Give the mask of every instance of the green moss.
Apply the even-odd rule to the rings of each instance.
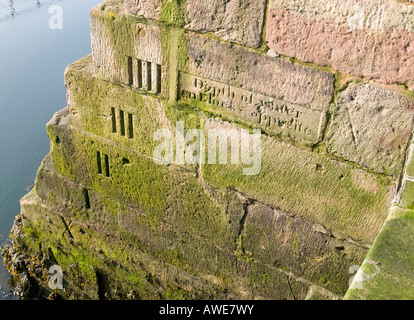
[[[405,183],[405,185],[400,198],[400,205],[405,208],[413,210],[414,208],[414,182],[409,180],[408,179]]]
[[[322,71],[334,74],[338,72],[332,68],[328,66],[323,66],[319,65],[309,62],[303,61],[294,57],[290,57],[289,60],[293,63],[297,63],[303,66],[313,68]]]
[[[178,72],[188,70],[189,58],[187,48],[187,43],[185,39],[185,31],[184,29],[163,25],[160,26],[161,32],[161,40],[162,52],[166,53],[165,64],[169,72],[168,77],[164,77],[165,88],[168,88],[169,104],[175,104],[176,102],[178,90]]]
[[[180,7],[184,5],[185,5],[185,1],[179,0],[162,0],[162,5],[160,17],[160,20],[170,25],[177,27],[183,27],[185,23],[184,12],[184,10]]]
[[[164,261],[182,269],[183,270],[191,271],[191,267],[190,269],[188,263],[182,254],[176,250],[166,249],[164,249],[161,253],[161,257],[162,257]]]
[[[413,97],[414,99],[414,90],[410,90],[410,89],[407,84],[401,83],[397,83],[397,84],[401,89],[403,93],[404,94],[410,97]]]
[[[127,280],[131,282],[135,285],[139,287],[142,286],[142,279],[139,277],[135,275],[130,275],[126,277]]]
[[[413,241],[414,227],[414,212],[410,210],[404,210],[396,207],[391,210],[389,218],[373,244],[361,268],[367,277],[360,288],[349,289],[344,299],[391,300],[414,299],[414,280],[412,276],[414,269],[414,255],[412,250],[410,249]]]
[[[294,237],[293,235],[292,243],[291,247],[293,252],[297,251],[299,247],[299,240],[298,236],[296,232],[294,232]]]
[[[88,132],[108,139],[131,148],[140,153],[152,157],[155,148],[159,143],[152,138],[157,129],[169,129],[174,135],[175,131],[175,123],[168,121],[162,102],[154,97],[140,94],[122,86],[113,84],[93,76],[92,60],[88,57],[68,67],[66,74],[66,79],[69,89],[72,93],[72,102],[70,106],[71,113],[77,115],[70,118],[71,124]],[[115,116],[115,120],[119,121],[119,112],[122,110],[126,116],[129,112],[132,116],[133,122],[133,139],[126,136],[122,136],[119,131],[119,122],[116,127],[117,131],[113,133],[112,122],[112,108],[114,108]],[[54,142],[58,134],[53,126],[48,126],[47,128],[50,140]]]
[[[182,300],[187,298],[185,297],[189,294],[187,292],[179,288],[175,285],[172,284],[166,289],[165,294],[165,299],[168,300]]]
[[[75,129],[67,129],[61,128],[67,138],[66,142],[54,145],[51,155],[54,168],[61,174],[75,181],[79,181],[87,188],[96,191],[113,199],[118,199],[122,202],[141,210],[157,221],[167,221],[183,230],[193,230],[198,233],[202,225],[205,231],[219,242],[227,243],[231,236],[226,221],[224,209],[205,192],[191,171],[177,167],[156,164],[153,160],[121,147],[117,144],[109,143],[98,137],[93,138]],[[98,173],[97,164],[97,151],[102,155],[109,155],[110,177]],[[129,159],[129,166],[124,166],[122,162],[123,157]]]
[[[389,179],[372,175],[344,164],[326,158],[317,154],[305,151],[262,135],[261,171],[258,175],[250,176],[244,176],[242,170],[245,165],[202,165],[202,174],[204,179],[214,185],[224,189],[233,188],[242,192],[255,199],[281,209],[286,212],[295,213],[338,232],[347,234],[354,239],[369,243],[373,240],[385,220],[391,196]],[[317,165],[323,169],[316,171]],[[365,221],[364,225],[360,226],[360,221]]]
[[[27,231],[24,242],[30,247],[33,254],[50,247],[58,263],[69,277],[77,276],[70,279],[70,290],[79,294],[84,298],[93,299],[97,298],[97,270],[108,278],[109,286],[123,286],[116,291],[127,293],[133,291],[141,298],[159,299],[165,296],[169,297],[184,298],[189,297],[187,291],[168,281],[162,284],[157,275],[174,266],[170,279],[176,279],[182,270],[203,275],[211,273],[222,283],[231,277],[227,274],[231,270],[229,257],[219,257],[211,238],[224,247],[225,243],[217,225],[226,226],[225,221],[220,221],[220,217],[208,217],[207,223],[196,226],[186,217],[181,215],[170,221],[174,226],[174,230],[170,230],[167,223],[158,220],[151,230],[150,224],[155,218],[141,214],[131,208],[101,196],[94,191],[90,191],[90,197],[92,210],[86,209],[77,210],[63,206],[58,202],[51,202],[47,198],[41,203],[37,194],[33,192],[22,200],[22,210]],[[45,179],[49,175],[50,187],[62,185],[61,180],[68,179],[55,173],[53,168],[39,170]],[[196,223],[203,223],[202,203],[200,207],[190,199],[191,202],[182,204],[190,209],[191,214],[199,213],[202,215],[194,217]],[[190,233],[184,231],[177,237],[176,229],[191,231],[193,227],[198,227]],[[207,205],[209,214],[217,210],[213,201],[213,209]],[[203,291],[192,293],[191,297],[207,294]],[[64,218],[72,236],[69,235],[60,215]],[[205,282],[198,281],[201,286],[212,286]],[[200,229],[208,232],[202,235],[200,240]],[[214,261],[219,261],[218,265],[212,268]],[[189,186],[193,193],[195,186]],[[166,210],[171,215],[174,211]],[[214,220],[219,222],[216,226]],[[195,211],[191,211],[192,206]]]
[[[33,226],[28,226],[24,229],[25,233],[26,241],[29,242],[37,243],[37,244],[42,242],[43,234],[38,229]]]
[[[264,18],[263,23],[261,27],[262,29],[259,48],[258,50],[261,52],[266,53],[269,49],[267,45],[266,36],[266,31],[268,18],[270,1],[266,1],[265,7]]]

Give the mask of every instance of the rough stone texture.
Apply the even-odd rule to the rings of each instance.
[[[338,294],[348,289],[349,267],[360,263],[367,253],[367,249],[333,237],[329,234],[320,230],[299,216],[289,216],[280,210],[271,208],[260,203],[254,203],[248,207],[242,235],[245,252],[250,254],[255,259],[284,270],[288,270],[295,274],[300,274],[305,278]]]
[[[294,138],[299,141],[311,144],[319,141],[326,121],[326,112],[333,95],[333,75],[314,69],[305,67],[299,64],[254,53],[244,48],[235,46],[198,35],[189,34],[185,36],[188,61],[185,65],[179,64],[180,73],[179,80],[179,86],[180,98],[189,103],[194,103],[198,100],[211,112],[218,113],[281,136]],[[235,57],[229,60],[228,56]]]
[[[203,33],[213,32],[217,36],[225,40],[251,47],[257,47],[260,45],[265,15],[266,4],[266,0],[250,0],[241,2],[237,0],[223,1],[218,1],[214,0],[204,1],[188,0],[180,4],[180,1],[163,2],[159,0],[142,1],[140,0],[125,0],[125,6],[127,11],[132,14],[150,19],[158,20],[180,26],[192,31]]]
[[[157,257],[157,253],[149,255],[145,250],[149,248],[142,247],[140,240],[117,223],[118,204],[91,192],[91,199],[93,211],[84,210],[77,211],[67,207],[62,207],[60,203],[49,199],[41,199],[34,193],[27,195],[21,202],[25,237],[24,241],[30,254],[52,252],[54,257],[64,271],[64,282],[65,294],[61,294],[67,299],[99,299],[103,300],[118,299],[143,299],[147,300],[164,299],[211,299],[219,297],[223,299],[236,299],[236,295],[226,292],[217,285],[208,280],[204,280],[186,272],[173,264],[178,265],[180,256],[175,251],[164,248],[164,254],[160,253],[161,259]]]
[[[130,13],[139,16],[143,16],[146,18],[150,19],[159,20],[160,18],[162,7],[162,0],[151,0],[147,1],[137,0],[126,0],[125,3],[125,9]]]
[[[89,182],[94,179],[86,168],[91,164],[76,146],[72,160],[85,159],[82,178],[80,171],[75,176],[85,187],[79,185],[65,177],[70,176],[72,168],[80,168],[80,162],[70,168],[68,163],[62,166],[58,165],[61,146],[76,140],[72,139],[53,144],[51,159],[47,157],[40,168],[36,183],[36,191],[22,200],[22,212],[26,229],[31,231],[27,236],[34,248],[39,241],[44,249],[51,248],[59,264],[66,270],[65,278],[69,285],[70,298],[94,299],[94,294],[105,292],[107,298],[124,298],[125,292],[147,298],[154,293],[154,297],[167,297],[170,293],[179,298],[209,298],[213,297],[232,298],[304,299],[308,294],[310,285],[326,298],[339,298],[321,286],[331,287],[339,294],[343,294],[346,283],[337,276],[327,283],[316,284],[299,276],[302,270],[279,269],[267,261],[263,262],[254,255],[254,259],[239,251],[229,238],[219,236],[219,228],[226,225],[225,219],[220,222],[219,216],[207,218],[214,210],[205,202],[203,206],[207,211],[203,213],[193,196],[201,185],[216,201],[206,200],[218,208],[225,208],[229,217],[243,229],[242,217],[245,199],[241,196],[227,196],[224,192],[208,186],[201,180],[199,186],[191,186],[192,193],[178,191],[187,183],[184,171],[174,179],[178,184],[170,190],[172,195],[167,196],[168,208],[165,212],[152,210],[144,207],[153,200],[148,198],[137,204],[111,199],[120,197],[111,191],[105,191],[106,186],[99,190]],[[47,128],[52,139],[57,132],[62,133],[68,125],[68,109],[57,114]],[[337,251],[321,241],[313,243],[315,251]],[[116,184],[123,179],[111,174],[117,170],[112,160],[110,179]],[[87,203],[83,194],[68,192],[73,185],[82,190],[87,190]],[[111,269],[112,261],[122,264],[122,272],[114,274]],[[186,204],[180,202],[188,198],[196,207],[189,206],[189,216],[185,212]],[[309,228],[295,230],[299,238],[305,238]],[[97,272],[105,277],[104,290],[97,279]],[[362,256],[352,250],[347,253],[354,259],[360,260]],[[250,225],[262,223],[253,215],[248,220]],[[44,230],[54,230],[39,238],[35,235],[41,234]],[[248,239],[250,253],[257,250]],[[55,171],[54,167],[65,170],[64,176]],[[209,219],[206,225],[201,222],[204,218]],[[83,290],[76,286],[84,282]],[[106,243],[107,236],[114,240]],[[66,250],[69,242],[72,249]],[[246,240],[252,236],[245,234]],[[99,178],[101,185],[106,183]],[[340,263],[342,257],[334,263]],[[195,296],[193,290],[198,292]]]
[[[214,39],[194,34],[186,34],[185,38],[188,57],[188,68],[184,67],[180,69],[194,75],[203,77],[211,80],[220,81],[229,85],[264,94],[286,101],[322,111],[326,110],[332,98],[334,77],[329,73],[284,60],[272,58],[264,54],[260,55],[244,48],[225,43]]]
[[[367,1],[349,0],[345,1],[335,0],[320,0],[311,2],[303,0],[270,0],[266,37],[269,47],[278,53],[323,65],[330,66],[337,70],[355,75],[376,79],[385,83],[404,83],[414,90],[414,54],[414,7],[394,0],[375,0]]]
[[[66,119],[60,119],[56,116],[48,125],[48,133],[52,140],[57,135],[61,137],[60,142],[53,144],[51,154],[53,166],[58,173],[76,181],[87,188],[95,191],[105,196],[122,202],[133,208],[146,212],[155,218],[177,226],[177,230],[182,232],[190,230],[212,240],[221,246],[226,246],[230,237],[225,221],[226,217],[216,202],[212,201],[199,184],[191,171],[182,167],[159,165],[152,159],[97,136],[82,131],[69,125]],[[100,155],[100,162],[97,156],[98,151]],[[104,162],[106,155],[108,160]],[[188,195],[180,198],[184,194]]]
[[[126,84],[140,92],[146,92],[147,73],[145,61],[151,62],[153,70],[155,65],[161,66],[161,76],[153,75],[151,80],[162,78],[161,84],[153,84],[151,92],[155,94],[154,88],[160,87],[161,97],[174,101],[178,91],[180,100],[194,105],[194,100],[201,100],[204,109],[245,123],[281,137],[312,145],[320,141],[327,122],[327,111],[334,92],[334,75],[285,60],[275,58],[205,36],[149,25],[125,17],[117,4],[110,2],[92,9],[92,51],[95,71],[109,80]],[[206,84],[201,88],[194,88],[194,82],[196,78]],[[142,69],[138,69],[137,60],[143,61]],[[230,56],[236,57],[230,61],[225,58]],[[213,93],[213,99],[207,97]],[[228,92],[217,92],[221,89]],[[127,62],[130,57],[132,62]]]
[[[297,242],[295,249],[297,253],[308,247],[308,255],[293,255],[294,261],[285,253],[292,247],[283,245],[284,239],[273,239],[281,250],[271,250],[267,254],[253,244],[250,230],[258,227],[267,217],[253,214],[243,221],[245,203],[249,200],[241,196],[227,195],[222,191],[216,190],[201,180],[196,181],[191,172],[175,167],[158,166],[150,159],[146,159],[131,149],[123,147],[129,144],[120,140],[122,147],[90,132],[85,132],[69,124],[67,111],[57,114],[48,125],[49,138],[53,141],[51,154],[53,165],[57,172],[78,182],[90,191],[90,206],[94,211],[93,194],[98,193],[121,203],[118,207],[118,222],[127,231],[140,239],[141,246],[145,246],[149,252],[155,255],[166,247],[174,252],[174,261],[179,259],[181,267],[190,272],[199,272],[205,275],[212,273],[210,259],[218,259],[217,270],[225,270],[231,273],[219,276],[213,271],[215,285],[221,283],[223,277],[243,278],[246,271],[253,267],[252,285],[260,296],[268,298],[280,298],[289,293],[286,279],[299,276],[307,280],[297,283],[299,291],[294,294],[298,298],[306,298],[310,284],[320,286],[319,290],[332,299],[345,292],[347,281],[347,270],[338,267],[343,264],[356,263],[362,260],[365,248],[354,244],[344,238],[333,241],[328,238],[333,234],[326,232],[318,241],[308,242]],[[246,247],[253,256],[255,264],[245,266],[231,262],[235,259],[229,231],[237,238],[242,235],[246,240]],[[82,64],[88,65],[89,57],[68,68],[67,79],[78,79],[74,86],[86,87],[95,92],[94,86],[84,85],[87,81],[76,73],[85,74]],[[110,176],[106,177],[98,172],[96,165],[96,151],[109,155]],[[291,239],[306,239],[319,234],[310,223],[291,232]],[[313,260],[318,271],[307,273],[300,265],[304,266]],[[71,108],[75,115],[83,109],[88,109],[82,104],[78,105],[71,99]],[[204,241],[202,247],[194,247],[194,241],[186,237],[188,233]],[[280,270],[280,263],[270,263],[267,257],[278,257],[283,260],[284,268]],[[252,294],[244,279],[243,294]],[[157,119],[158,113],[148,113],[147,117]],[[329,264],[320,263],[319,256],[325,257],[320,261],[330,261]],[[265,212],[274,212],[270,208],[263,206]],[[346,248],[347,255],[343,255],[342,247]],[[209,200],[210,196],[215,198],[217,202]],[[276,296],[272,295],[271,291],[278,292]],[[128,158],[128,163],[124,164],[124,158]],[[325,228],[314,226],[320,231]],[[139,139],[144,146],[145,139]],[[226,207],[226,217],[222,214]],[[204,261],[200,266],[196,261]],[[330,293],[325,289],[332,290],[335,294]],[[266,284],[262,289],[259,283]],[[166,230],[174,230],[173,234]],[[119,84],[119,90],[124,90]],[[89,127],[82,125],[85,130]]]
[[[291,145],[268,136],[262,135],[261,140],[261,169],[259,174],[250,176],[243,176],[243,169],[252,166],[241,163],[237,165],[223,164],[212,165],[206,164],[202,166],[202,177],[208,182],[223,189],[233,188],[253,199],[257,200],[292,215],[298,215],[315,224],[322,225],[332,233],[338,234],[338,238],[358,241],[363,244],[371,244],[384,222],[388,213],[389,208],[396,191],[396,182],[384,177],[379,176],[329,158]],[[207,120],[205,124],[205,135],[209,135],[210,130],[228,129],[238,129],[234,125],[223,122]]]
[[[94,76],[91,55],[81,60],[68,66],[65,73],[65,82],[68,89],[67,98],[70,111],[70,124],[88,132],[111,140],[133,149],[137,152],[152,157],[154,149],[159,143],[153,139],[154,132],[159,129],[169,129],[175,138],[175,125],[169,121],[166,112],[161,101],[150,95],[142,95],[120,85],[115,86],[111,83]],[[88,90],[82,90],[78,88],[88,88]]]
[[[398,177],[402,170],[405,153],[412,129],[414,109],[414,99],[400,93],[366,84],[351,83],[345,90],[340,92],[336,99],[336,107],[332,115],[332,120],[326,142],[328,151],[338,156],[362,165],[377,172]]]
[[[400,194],[396,198],[385,223],[375,240],[359,270],[356,274],[344,298],[347,300],[354,300],[358,299],[365,300],[412,300],[414,297],[414,283],[413,279],[414,267],[414,256],[411,247],[414,240],[414,183],[411,175],[414,162],[413,155],[414,149],[411,142],[404,174],[402,180]]]
[[[219,37],[225,40],[253,47],[258,47],[260,43],[265,14],[266,0],[250,0],[241,2],[237,0],[225,1],[205,1],[189,0],[186,9],[187,15],[187,19],[185,27],[190,30],[203,33],[209,32],[213,32]]]
[[[367,274],[381,262],[384,281],[371,281],[367,288],[375,291],[395,279],[395,290],[402,285],[402,296],[412,297],[411,281],[412,259],[407,248],[412,232],[412,211],[405,211],[395,219],[389,220],[378,236],[392,204],[411,210],[414,205],[411,150],[399,194],[395,198],[406,147],[411,131],[413,101],[407,96],[366,83],[365,79],[335,74],[331,69],[299,61],[300,56],[280,57],[277,50],[264,54],[266,48],[254,49],[260,42],[263,7],[237,1],[197,3],[190,1],[126,1],[127,13],[121,0],[108,0],[91,11],[92,54],[68,67],[64,76],[68,92],[68,107],[57,113],[46,127],[52,148],[39,169],[34,189],[21,202],[22,212],[15,229],[15,251],[26,250],[30,257],[51,255],[64,270],[65,288],[60,294],[73,299],[338,299],[346,292],[350,268],[361,263],[369,247],[374,243],[363,266]],[[230,142],[224,151],[240,150],[236,157],[225,154],[228,163],[180,163],[176,161],[160,164],[154,161],[153,152],[159,141],[153,140],[156,129],[170,129],[175,140],[182,139],[185,149],[204,145],[174,130],[178,121],[183,121],[185,130],[202,129],[209,147],[221,152],[220,143],[210,146],[211,130],[223,130],[216,140]],[[371,49],[376,58],[370,60],[368,48],[357,57],[362,71],[370,70],[365,62],[384,63],[377,56],[386,45],[383,34],[401,32],[412,33],[411,8],[398,2],[382,1],[379,12],[373,1],[366,4],[365,33],[368,47],[374,38],[378,41]],[[311,22],[336,26],[339,33],[350,28],[347,18],[354,1],[336,2],[313,2],[271,1],[269,37],[276,19],[296,14],[295,23]],[[253,164],[242,162],[251,151],[240,132],[261,128],[257,175],[243,175]],[[313,44],[321,47],[339,44],[324,39],[324,32],[318,32]],[[393,60],[383,65],[390,69],[383,81],[396,82]],[[349,36],[352,49],[356,47],[354,39],[362,36],[357,27]],[[392,256],[388,249],[395,251],[399,269],[392,270]],[[344,65],[358,66],[353,56],[341,60]],[[308,41],[306,27],[293,37]],[[410,73],[402,67],[397,75],[403,77]],[[205,14],[216,9],[215,21]],[[17,262],[23,273],[30,269]],[[330,132],[326,133],[325,128],[329,118]],[[314,58],[326,59],[325,52]],[[404,59],[405,50],[395,60]],[[391,8],[394,12],[406,14],[389,15]],[[206,34],[197,34],[187,29],[193,29]],[[273,17],[279,10],[283,15]],[[197,158],[192,154],[185,160]]]
[[[108,4],[96,6],[91,12],[91,37],[93,60],[96,73],[104,77],[113,81],[125,84],[141,92],[147,92],[168,97],[168,76],[169,64],[167,54],[163,54],[161,34],[159,27],[144,24],[128,19],[123,11],[117,3],[108,2]]]
[[[343,299],[350,300],[410,300],[414,299],[414,285],[413,274],[414,256],[411,247],[414,240],[413,234],[414,226],[414,214],[412,210],[406,210],[396,207],[391,210],[390,215],[365,259],[361,267],[355,277],[350,288]]]

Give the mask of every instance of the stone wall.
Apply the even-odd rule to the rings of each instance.
[[[414,110],[413,63],[414,7],[411,3],[392,0],[372,1],[350,1],[252,0],[246,1],[108,0],[91,11],[92,55],[70,65],[65,72],[68,106],[55,115],[47,127],[52,149],[39,170],[34,191],[22,199],[22,222],[25,236],[18,238],[32,254],[49,251],[65,272],[66,295],[70,298],[187,298],[340,299],[348,291],[351,267],[362,264],[368,252],[383,252],[396,227],[382,229],[392,206],[406,206],[406,216],[411,216],[410,178],[404,178],[403,171],[411,138]],[[169,129],[188,146],[190,142],[176,126],[182,120],[185,130],[199,129],[206,133],[223,129],[233,133],[246,129],[261,129],[261,169],[257,175],[243,175],[243,164],[174,163],[167,165],[154,162],[154,133],[159,129]],[[408,242],[404,237],[404,244],[397,245],[402,256]],[[399,277],[387,269],[387,278]],[[410,240],[410,224],[404,232]],[[374,298],[377,287],[371,286]]]

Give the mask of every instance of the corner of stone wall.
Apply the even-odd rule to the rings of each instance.
[[[414,241],[414,156],[414,145],[412,140],[408,150],[408,155],[404,173],[401,180],[401,188],[394,201],[386,221],[358,271],[354,276],[349,288],[343,299],[348,300],[410,300],[414,299],[414,280],[413,276],[414,262],[414,252],[412,248]]]

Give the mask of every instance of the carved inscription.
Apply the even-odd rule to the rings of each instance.
[[[292,137],[314,143],[318,142],[321,129],[326,117],[325,113],[302,106],[254,92],[197,76],[192,75],[184,72],[180,72],[179,87],[179,99],[190,102],[195,100],[204,104],[212,111],[229,116],[235,117],[249,123],[253,123],[267,131]]]

